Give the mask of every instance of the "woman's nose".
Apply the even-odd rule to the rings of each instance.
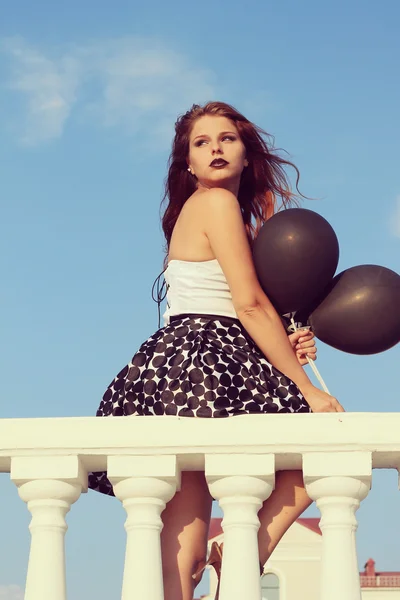
[[[216,142],[213,142],[211,147],[212,149],[212,154],[219,153],[221,152],[221,145],[219,141],[214,141]]]

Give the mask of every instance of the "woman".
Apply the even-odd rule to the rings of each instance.
[[[307,362],[306,354],[315,360],[316,350],[312,332],[296,332],[288,337],[278,315],[259,284],[252,259],[251,246],[263,222],[273,214],[278,195],[286,207],[294,199],[283,167],[293,165],[279,156],[268,144],[268,135],[227,104],[212,101],[202,107],[195,105],[177,121],[165,192],[169,203],[162,220],[166,240],[165,275],[168,305],[164,318],[164,325],[142,344],[130,362],[116,377],[107,389],[97,412],[97,416],[128,415],[173,415],[193,417],[226,417],[250,413],[313,412],[340,412],[344,410],[336,399],[312,385],[302,367]],[[190,600],[206,564],[212,564],[219,575],[221,549],[215,545],[206,563],[207,540],[212,501],[203,472],[182,472],[181,489],[162,512],[163,528],[161,536],[165,600]],[[277,472],[275,490],[260,510],[259,550],[260,562],[264,564],[283,534],[311,502],[305,491],[300,471]],[[105,473],[92,473],[89,479],[89,486],[103,493],[114,494]]]

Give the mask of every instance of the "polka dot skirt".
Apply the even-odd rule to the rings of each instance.
[[[181,417],[219,418],[245,414],[312,412],[297,386],[270,364],[238,319],[209,315],[179,315],[171,318],[170,324],[158,330],[141,345],[129,364],[124,367],[107,388],[95,416],[134,416],[175,415]],[[104,471],[89,474],[89,487],[106,494],[113,495],[113,489]]]

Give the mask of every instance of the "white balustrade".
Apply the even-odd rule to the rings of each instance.
[[[361,600],[360,581],[357,559],[355,535],[357,524],[355,513],[361,502],[367,495],[371,485],[371,477],[372,461],[370,452],[345,452],[334,454],[325,452],[305,454],[303,458],[303,475],[307,493],[316,503],[321,512],[320,526],[323,539],[321,581],[321,600]]]
[[[274,470],[303,469],[307,491],[320,508],[323,551],[321,591],[320,600],[360,600],[360,585],[355,544],[356,511],[370,487],[371,468],[397,468],[400,464],[400,413],[339,413],[319,414],[245,415],[227,419],[205,419],[168,417],[101,419],[95,417],[43,419],[0,419],[0,472],[9,472],[31,514],[31,546],[26,584],[25,600],[66,600],[65,580],[64,537],[67,528],[65,517],[71,506],[87,488],[87,472],[106,470],[126,511],[126,553],[122,600],[163,600],[160,536],[163,508],[179,487],[181,470],[205,470],[211,493],[218,499],[223,510],[224,548],[220,600],[260,600],[257,542],[258,509],[274,488]]]
[[[109,456],[108,461],[108,477],[113,485],[114,493],[122,502],[127,514],[125,528],[127,533],[126,550],[122,594],[122,600],[135,600],[139,598],[145,600],[164,600],[161,554],[160,535],[163,524],[160,516],[167,503],[174,495],[177,488],[177,473],[176,456],[166,456]]]
[[[224,533],[223,559],[221,573],[220,600],[260,600],[261,592],[257,533],[260,526],[258,514],[264,500],[269,497],[274,487],[275,479],[275,461],[273,455],[205,455],[205,473],[211,495],[217,499],[224,514],[222,525]]]
[[[71,504],[79,498],[82,490],[87,491],[87,477],[77,456],[49,457],[14,457],[11,463],[11,478],[18,487],[19,496],[25,501],[32,517],[29,528],[31,533],[31,545],[25,592],[25,600],[67,600],[66,587],[64,538],[67,527],[65,516],[70,509]]]

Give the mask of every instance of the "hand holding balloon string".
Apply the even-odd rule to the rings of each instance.
[[[312,331],[308,331],[304,328],[299,327],[298,329],[289,334],[289,340],[294,351],[296,355],[298,361],[301,366],[304,366],[308,364],[307,356],[314,360],[316,360],[317,349],[315,342],[315,336]]]
[[[318,369],[315,364],[314,359],[309,356],[306,352],[305,356],[308,363],[312,369],[323,389],[326,393],[330,394],[330,393],[321,375],[320,374]],[[293,318],[292,316],[291,320],[292,326],[292,330],[293,328],[294,332],[301,331],[308,331],[311,329],[310,326],[304,326],[298,329]]]

